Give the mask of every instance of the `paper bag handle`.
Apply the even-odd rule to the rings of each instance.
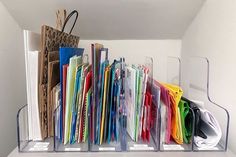
[[[70,31],[69,33],[70,35],[74,27],[76,22],[77,22],[78,16],[78,11],[75,10],[71,12],[66,18],[62,28],[62,32],[64,32],[65,27],[70,18],[75,14],[76,17],[75,18],[74,22]]]

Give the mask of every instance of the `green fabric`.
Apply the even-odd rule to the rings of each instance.
[[[189,143],[191,142],[192,130],[192,120],[193,122],[192,117],[194,116],[191,116],[192,112],[191,114],[190,108],[188,102],[184,101],[185,100],[180,100],[179,105],[181,120],[182,130],[184,142],[188,144]]]

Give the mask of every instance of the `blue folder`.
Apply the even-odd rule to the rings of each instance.
[[[84,49],[82,48],[78,48],[64,47],[60,47],[59,53],[60,65],[60,77],[61,93],[61,107],[62,105],[61,109],[60,114],[61,112],[60,117],[60,142],[64,141],[63,140],[63,132],[64,134],[63,127],[63,104],[62,106],[63,100],[63,65],[68,64],[69,64],[69,62],[70,58],[76,55],[78,56],[82,56],[84,51]]]
[[[109,61],[107,60],[102,63],[100,72],[101,74],[101,87],[100,98],[98,112],[98,120],[97,118],[98,122],[98,134],[97,138],[98,142],[97,142],[99,145],[101,138],[100,140],[101,128],[100,130],[101,122],[101,117],[103,108],[102,103],[103,105],[103,99],[104,85],[105,69],[108,65],[109,63]]]
[[[109,102],[109,113],[108,128],[108,136],[107,140],[108,144],[110,143],[111,139],[112,123],[112,117],[114,113],[112,111],[113,101],[114,91],[114,87],[115,73],[115,69],[116,61],[114,61],[112,65],[111,72],[110,88],[109,93],[110,91],[109,95],[110,93]]]
[[[77,96],[78,92],[81,87],[80,86],[81,78],[82,68],[80,67],[81,68],[77,69],[76,77],[75,86],[73,98],[72,111],[72,122],[70,130],[71,128],[70,143],[70,144],[74,144],[76,140],[75,137],[76,127],[76,123],[78,110],[78,106],[76,105],[78,100],[77,101]]]

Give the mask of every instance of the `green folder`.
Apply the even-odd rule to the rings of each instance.
[[[65,124],[64,141],[64,145],[68,143],[70,137],[71,131],[70,127],[71,128],[72,110],[73,96],[75,84],[76,70],[77,66],[82,63],[82,57],[80,56],[74,56],[70,58],[70,60],[69,65],[67,73],[67,81],[66,98],[66,107],[65,120]]]
[[[191,113],[190,108],[188,102],[184,101],[185,100],[180,100],[179,105],[180,115],[181,119],[182,131],[184,142],[188,144],[191,142],[192,132],[193,122],[192,115],[192,111]]]
[[[86,96],[86,106],[85,121],[85,126],[84,130],[85,128],[84,133],[83,142],[85,142],[87,140],[88,136],[88,116],[87,116],[89,108],[91,101],[91,88],[90,88],[87,93]]]
[[[134,65],[132,65],[132,67],[136,72],[136,76],[135,91],[136,95],[135,100],[135,140],[137,143],[138,139],[139,123],[139,100],[140,92],[139,94],[140,86],[140,78],[139,69]]]

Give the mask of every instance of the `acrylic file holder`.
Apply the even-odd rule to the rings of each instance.
[[[223,107],[213,102],[210,96],[210,66],[208,58],[196,57],[191,57],[188,61],[188,78],[183,81],[180,76],[181,72],[181,59],[174,57],[168,57],[167,64],[167,83],[178,85],[187,85],[187,89],[184,90],[184,97],[197,102],[210,112],[215,117],[219,124],[219,127],[221,131],[221,135],[216,146],[210,147],[200,147],[194,144],[194,130],[192,133],[192,137],[190,143],[180,145],[173,142],[167,143],[163,140],[163,126],[162,119],[163,113],[162,106],[159,102],[158,97],[155,96],[155,84],[152,79],[149,79],[149,83],[152,93],[152,100],[154,104],[155,119],[154,120],[156,125],[151,129],[151,137],[150,142],[146,142],[139,139],[136,143],[129,136],[127,132],[127,111],[124,91],[125,83],[124,79],[125,75],[125,71],[124,69],[125,65],[124,58],[119,61],[122,81],[122,87],[120,97],[120,106],[118,114],[116,115],[119,122],[119,133],[120,135],[118,141],[108,143],[106,142],[100,145],[92,143],[90,140],[90,128],[88,128],[89,134],[88,140],[83,143],[68,144],[64,145],[58,137],[60,129],[58,129],[59,126],[60,106],[57,107],[54,112],[54,136],[40,141],[34,141],[29,139],[28,110],[28,106],[26,105],[19,109],[17,116],[17,128],[18,148],[19,152],[53,152],[51,151],[60,152],[86,152],[90,151],[94,152],[109,151],[113,152],[128,151],[201,151],[227,151],[229,124],[229,119],[230,119],[228,111]],[[150,70],[150,78],[153,74],[153,63],[152,58],[146,57],[145,64]],[[194,125],[195,117],[193,113],[193,131],[194,129]],[[87,117],[90,118],[91,114],[89,111]]]
[[[19,152],[50,152],[54,151],[53,145],[54,141],[53,142],[53,137],[50,137],[44,140],[36,141],[29,139],[29,134],[28,115],[28,105],[25,105],[21,108],[20,108],[17,114],[17,132],[18,148]]]
[[[159,149],[159,135],[158,122],[159,118],[158,105],[158,97],[154,94],[152,93],[154,92],[153,85],[153,59],[150,57],[145,57],[145,61],[144,65],[149,69],[148,78],[149,78],[147,82],[147,88],[151,94],[152,103],[150,105],[150,113],[152,118],[153,116],[153,120],[151,117],[150,120],[150,130],[150,139],[144,141],[142,137],[140,135],[140,130],[137,131],[139,131],[138,140],[136,141],[133,140],[127,130],[125,135],[126,137],[126,143],[127,143],[126,147],[126,151],[158,151]],[[142,113],[143,109],[140,107],[141,108],[136,108],[136,111],[140,113]],[[125,97],[125,105],[129,104],[127,103],[128,99],[127,101]],[[139,114],[139,118],[142,119],[140,115],[142,114]],[[147,110],[149,109],[145,107],[146,111]],[[127,117],[128,115],[130,113],[127,113]],[[124,92],[128,92],[130,91],[126,91]],[[144,100],[144,96],[143,94],[143,98]],[[145,124],[144,122],[143,126]],[[151,120],[151,119],[152,119],[152,123]]]
[[[209,140],[211,138],[217,142],[214,145],[211,141],[210,143],[203,140],[199,143],[201,147],[199,147],[199,145],[194,144],[193,151],[226,151],[227,149],[228,138],[229,126],[229,122],[230,118],[229,113],[225,108],[212,101],[210,93],[211,92],[210,87],[210,64],[208,59],[207,58],[199,57],[192,57],[187,61],[189,61],[188,72],[188,80],[187,84],[188,86],[187,92],[188,98],[192,100],[196,100],[200,107],[201,107],[207,110],[215,117],[216,121],[217,121],[215,125],[219,127],[217,136],[209,136]],[[210,133],[207,131],[212,130],[208,128],[206,133]],[[203,125],[202,121],[200,125]],[[202,129],[200,129],[204,131],[206,130]],[[208,145],[204,144],[208,143]]]
[[[59,106],[55,109],[54,114],[54,151],[57,152],[85,152],[89,151],[88,146],[88,140],[84,142],[78,143],[76,140],[76,142],[72,144],[68,143],[64,145],[62,141],[60,139],[60,108],[62,106]]]
[[[176,85],[181,86],[181,59],[177,57],[168,56],[167,59],[167,83],[170,83]]]
[[[123,132],[125,124],[124,117],[125,119],[124,112],[124,103],[122,93],[123,93],[121,88],[121,95],[120,93],[119,98],[116,102],[121,105],[116,106],[110,101],[114,101],[113,100],[109,98],[110,96],[106,99],[107,103],[106,104],[106,109],[110,108],[114,108],[111,110],[115,112],[110,113],[108,117],[111,118],[112,115],[112,120],[115,120],[115,125],[116,125],[115,129],[119,132],[116,134],[117,138],[116,140],[112,135],[105,134],[104,132],[103,138],[103,142],[101,142],[95,143],[95,138],[92,142],[91,137],[93,136],[91,130],[92,132],[91,125],[91,119],[94,113],[90,111],[97,111],[92,108],[94,104],[98,106],[98,103],[92,104],[90,109],[89,116],[89,136],[89,145],[90,151],[95,152],[120,152],[124,149],[121,148],[125,145],[124,141]],[[124,58],[119,58],[121,59],[116,61],[116,64],[112,65],[111,64],[111,69],[116,68],[120,70],[120,75],[121,83],[123,83],[123,74],[124,62]],[[106,52],[106,59],[108,59],[108,49],[104,48],[100,49]],[[106,126],[110,127],[111,129],[113,128],[108,125]],[[104,125],[104,130],[106,129]],[[98,135],[96,135],[100,137],[102,136]],[[97,136],[92,137],[94,138]],[[110,95],[111,93],[108,94]]]
[[[63,125],[63,123],[61,123],[61,119],[62,117],[61,113],[61,108],[62,104],[60,102],[60,104],[54,111],[54,131],[54,151],[57,152],[85,152],[89,151],[88,137],[87,136],[89,135],[85,135],[85,140],[83,143],[82,141],[78,142],[78,139],[74,139],[76,140],[72,143],[70,143],[70,141],[65,144],[63,140],[65,139],[60,137],[64,137],[64,133],[61,125]],[[83,64],[89,64],[89,58],[87,54],[83,55]],[[88,117],[88,113],[86,116]],[[85,127],[87,127],[86,125]]]
[[[166,101],[163,99],[168,99],[167,95],[162,94],[165,92],[161,93],[161,103],[159,111],[160,109],[161,119],[159,124],[160,132],[160,151],[192,151],[193,147],[193,131],[191,133],[191,137],[189,143],[184,142],[181,144],[176,143],[173,138],[171,132],[172,128],[170,129],[168,134],[168,124],[167,122],[169,118],[172,124],[173,120],[172,122],[173,115],[172,110],[173,106],[168,107],[169,101],[170,100]],[[180,58],[176,57],[168,57],[167,60],[167,83],[169,83],[177,86],[181,86],[181,62]],[[191,122],[192,126],[192,130],[193,130],[195,118],[194,113],[190,107],[189,114],[189,116],[193,118]],[[161,89],[163,89],[162,86]],[[171,113],[171,114],[168,113],[172,112]],[[172,105],[174,104],[169,104]],[[171,124],[170,127],[172,126]]]

